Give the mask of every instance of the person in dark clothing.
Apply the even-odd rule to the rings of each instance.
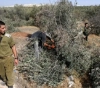
[[[85,35],[85,39],[87,42],[88,38],[89,34],[90,34],[91,28],[88,23],[85,23],[85,25],[83,33]]]
[[[33,33],[31,37],[33,40],[33,38],[37,40],[38,40],[38,46],[42,48],[45,47],[43,46],[50,48],[48,49],[55,48],[55,46],[53,46],[54,42],[54,41],[50,36],[49,34],[48,36],[48,34],[41,31],[36,31],[38,32]],[[48,43],[47,42],[48,39],[52,44],[51,45]]]
[[[35,55],[38,58],[39,61],[39,54],[40,54],[40,52],[42,52],[42,49],[46,48],[45,49],[54,49],[55,48],[54,40],[50,37],[50,35],[48,35],[48,34],[41,31],[38,31],[32,34],[30,39],[31,39],[31,42],[30,43],[32,43],[33,42],[32,46],[34,47],[35,50]],[[34,45],[34,46],[33,46]]]

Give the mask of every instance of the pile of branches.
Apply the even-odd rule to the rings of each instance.
[[[93,34],[100,35],[100,19],[99,21],[100,17],[100,14],[99,16],[100,10],[100,6],[95,6],[90,8],[92,9],[90,11],[89,9],[86,13],[86,17],[87,16],[89,21],[91,25],[91,29],[92,29],[90,33]]]
[[[53,55],[52,56],[52,51],[51,54],[49,50],[49,54],[46,50],[41,50],[43,51],[39,53],[40,57],[39,59],[36,58],[34,54],[35,54],[34,48],[31,46],[33,46],[33,42],[31,42],[30,46],[29,46],[24,49],[23,50],[21,53],[22,58],[23,58],[21,62],[21,63],[18,68],[19,72],[24,74],[25,78],[27,81],[32,81],[30,82],[34,81],[39,85],[46,84],[50,86],[55,86],[60,82],[63,80],[64,69],[63,68],[59,61],[56,59],[57,57]]]
[[[78,33],[78,32],[75,26],[75,19],[73,15],[73,7],[71,3],[66,0],[59,0],[61,1],[54,6],[53,5],[46,7],[45,6],[40,10],[42,11],[37,14],[37,18],[36,21],[38,25],[41,29],[42,31],[46,31],[50,33],[51,33],[52,38],[55,40],[56,47],[55,52],[52,52],[43,50],[40,55],[40,59],[36,59],[34,52],[33,44],[26,48],[22,54],[23,57],[23,55],[25,56],[21,63],[20,68],[19,70],[26,75],[27,75],[27,79],[36,81],[39,84],[47,84],[53,86],[57,85],[61,80],[62,82],[63,76],[62,76],[65,72],[65,67],[62,67],[65,66],[68,68],[69,68],[69,72],[71,72],[74,70],[76,70],[80,76],[84,75],[89,69],[92,64],[93,64],[94,60],[97,61],[98,61],[98,59],[99,55],[98,53],[96,57],[95,55],[94,52],[95,47],[89,46],[88,47],[87,43],[82,36],[82,33]],[[100,48],[98,48],[99,49],[100,51]],[[33,43],[32,41],[31,43]],[[56,51],[56,55],[55,53]],[[92,58],[94,59],[91,59]]]
[[[37,26],[39,26],[42,31],[46,31],[50,33],[51,33],[52,38],[55,40],[56,48],[53,52],[51,49],[51,51],[43,50],[40,54],[40,56],[39,60],[36,58],[34,53],[35,53],[33,45],[33,42],[30,43],[30,46],[29,44],[27,48],[22,51],[23,52],[21,56],[24,56],[20,66],[19,67],[19,71],[27,75],[27,79],[36,81],[39,84],[43,84],[45,83],[51,86],[55,86],[60,82],[63,80],[63,76],[65,72],[65,62],[67,62],[65,57],[64,55],[64,58],[62,53],[64,53],[66,48],[65,48],[68,43],[67,48],[69,44],[68,41],[70,40],[69,36],[67,32],[69,32],[70,32],[73,25],[72,12],[72,7],[73,7],[71,3],[67,0],[61,0],[61,1],[56,4],[58,5],[43,6],[43,7],[39,13],[37,13],[36,21]],[[68,31],[67,30],[68,28]]]
[[[97,50],[96,48],[92,53],[91,60],[92,58],[92,63],[89,70],[89,76],[92,88],[99,88],[100,86],[100,49],[99,46]]]

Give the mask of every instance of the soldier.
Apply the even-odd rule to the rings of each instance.
[[[16,49],[15,44],[10,34],[6,33],[6,27],[4,22],[2,21],[0,21],[0,75],[2,79],[2,82],[3,80],[8,87],[9,88],[13,88],[14,80],[13,74],[14,62],[16,66],[18,63],[18,57]]]
[[[88,23],[85,23],[85,25],[83,33],[85,35],[85,39],[87,42],[88,38],[89,34],[90,34],[91,28]]]

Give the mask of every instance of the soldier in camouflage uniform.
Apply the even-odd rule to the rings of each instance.
[[[88,23],[85,23],[85,25],[83,33],[85,35],[85,39],[87,42],[88,38],[88,37],[91,31],[91,28]]]
[[[18,62],[18,58],[16,49],[15,44],[10,34],[6,33],[5,30],[6,32],[6,27],[4,22],[0,21],[0,76],[4,82],[5,82],[8,87],[9,88],[13,88],[14,80],[13,74],[14,62],[17,66]]]

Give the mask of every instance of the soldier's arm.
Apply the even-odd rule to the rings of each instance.
[[[16,66],[18,63],[18,58],[17,51],[15,45],[15,41],[14,43],[13,39],[11,35],[9,38],[9,45],[12,50],[12,53],[13,51],[15,62],[14,60]]]
[[[14,60],[16,66],[17,64],[18,66],[18,56],[17,51],[15,45],[12,47],[12,53],[13,51],[15,62]]]
[[[12,49],[14,56],[15,59],[18,59],[17,51],[15,45],[12,47]]]

